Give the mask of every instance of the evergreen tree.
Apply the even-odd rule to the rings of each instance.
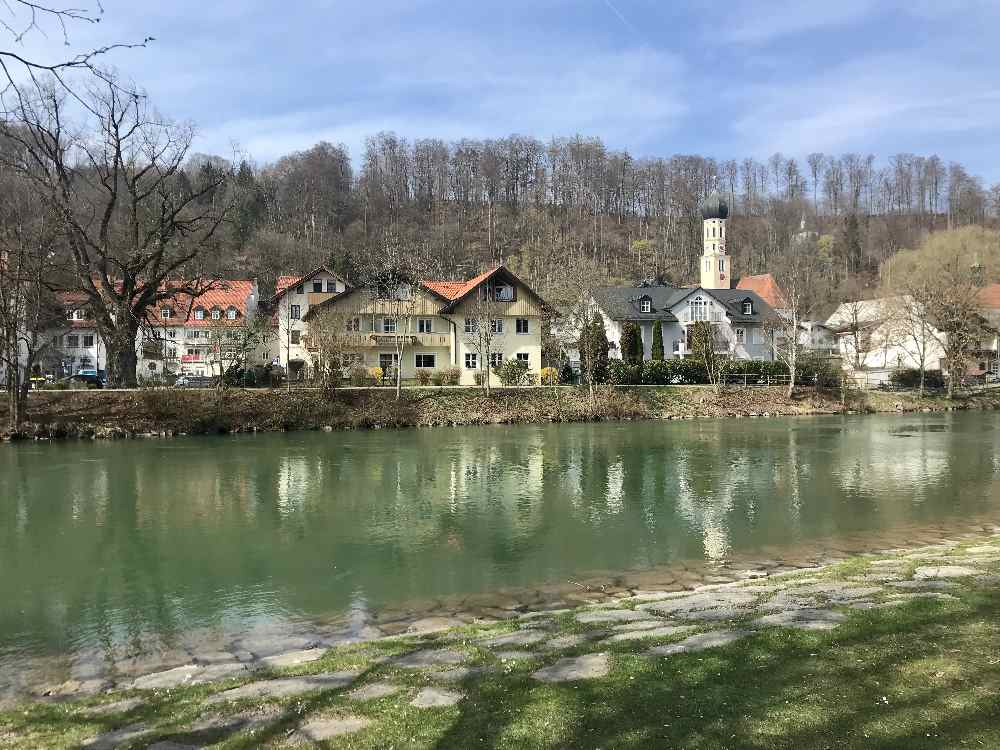
[[[583,373],[593,398],[593,385],[604,382],[607,373],[609,344],[604,325],[603,319],[599,312],[596,312],[589,322],[585,323],[581,332],[579,343],[579,351]]]
[[[620,343],[622,358],[626,361],[642,361],[642,344],[640,330],[636,323],[627,320],[623,325]]]
[[[657,321],[653,321],[653,331],[651,357],[652,360],[660,361],[664,359],[664,347],[661,322]]]

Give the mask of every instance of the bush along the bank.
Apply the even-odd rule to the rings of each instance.
[[[919,388],[920,382],[920,373],[919,369],[913,368],[901,368],[892,372],[890,376],[890,381],[893,386],[900,389],[914,389]],[[945,386],[943,375],[940,370],[924,371],[924,388],[934,390],[943,389]]]

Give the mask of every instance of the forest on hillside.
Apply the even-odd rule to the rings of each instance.
[[[194,155],[188,165],[189,173],[231,173],[227,188],[235,205],[223,252],[213,256],[222,274],[244,269],[269,287],[278,273],[307,270],[327,262],[350,278],[358,260],[391,233],[419,253],[430,277],[455,278],[471,275],[490,263],[504,262],[543,291],[559,284],[567,264],[588,264],[612,281],[633,281],[656,277],[680,284],[696,281],[701,245],[700,200],[715,187],[726,197],[732,210],[727,244],[738,276],[778,269],[791,248],[816,253],[832,300],[842,288],[872,287],[882,263],[901,249],[917,245],[926,233],[943,228],[996,223],[1000,209],[1000,184],[986,188],[959,163],[902,153],[879,161],[874,155],[811,153],[804,163],[777,153],[764,162],[751,158],[722,161],[694,154],[640,159],[608,148],[600,139],[577,136],[543,141],[518,135],[495,140],[407,140],[389,132],[370,137],[356,170],[345,147],[323,143],[260,167],[245,159],[236,166],[216,157]]]

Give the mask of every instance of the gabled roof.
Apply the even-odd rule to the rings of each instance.
[[[438,295],[443,297],[449,302],[441,309],[442,313],[451,311],[465,298],[484,283],[498,276],[508,283],[522,287],[526,292],[536,299],[543,308],[549,308],[548,304],[527,285],[518,278],[504,265],[499,265],[464,282],[442,281],[420,281],[421,285]]]
[[[753,291],[734,289],[706,289],[699,287],[650,286],[646,287],[604,287],[593,290],[592,294],[598,305],[607,316],[615,320],[652,321],[677,322],[677,318],[670,310],[690,296],[700,293],[710,297],[719,303],[733,322],[758,323],[772,312],[771,307]],[[652,300],[652,310],[648,313],[641,312],[640,301],[644,296]],[[754,311],[751,315],[743,315],[742,302],[748,299],[753,303]]]
[[[741,277],[736,289],[751,291],[773,308],[781,309],[787,307],[786,297],[780,286],[771,273]]]
[[[325,272],[344,284],[346,290],[351,286],[338,274],[325,266],[321,266],[302,276],[282,275],[277,278],[275,293],[270,300],[273,305],[290,288],[305,284],[318,274]]]

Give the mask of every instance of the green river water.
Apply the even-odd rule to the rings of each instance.
[[[0,446],[0,689],[16,684],[29,670],[85,675],[94,665],[207,637],[219,643],[277,633],[307,637],[325,626],[357,629],[383,613],[489,603],[491,595],[570,586],[589,578],[626,581],[630,575],[679,565],[691,570],[746,558],[808,555],[813,550],[857,548],[859,539],[902,545],[914,529],[942,529],[1000,516],[997,453],[1000,419],[994,412],[941,414],[500,427],[267,435],[111,442],[26,443]]]

